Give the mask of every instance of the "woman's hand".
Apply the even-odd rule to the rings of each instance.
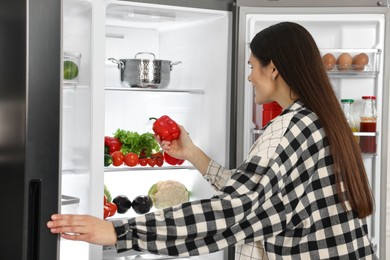
[[[117,240],[117,236],[113,224],[109,222],[92,216],[86,215],[69,215],[55,214],[51,216],[52,220],[47,223],[47,227],[55,234],[60,234],[63,238],[71,240],[83,241],[95,244],[102,245],[114,245]]]
[[[187,160],[193,164],[199,171],[202,175],[206,174],[208,166],[210,162],[210,158],[200,149],[195,145],[193,143],[190,137],[188,132],[185,130],[183,126],[179,125],[181,131],[179,139],[171,141],[161,141],[157,135],[156,138],[160,145],[163,150],[173,157],[180,159]]]
[[[188,133],[184,128],[183,126],[179,125],[179,127],[181,131],[179,138],[179,139],[171,141],[165,141],[167,140],[161,141],[158,135],[156,138],[160,145],[162,149],[170,155],[178,159],[191,160],[191,154],[195,147]]]

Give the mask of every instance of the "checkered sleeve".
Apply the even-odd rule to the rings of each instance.
[[[213,160],[211,160],[208,166],[207,172],[204,176],[204,177],[211,185],[214,189],[218,191],[222,189],[230,178],[234,170],[230,170],[226,169],[220,165],[220,164]]]

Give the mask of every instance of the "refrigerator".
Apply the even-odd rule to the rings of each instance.
[[[378,125],[376,136],[378,144],[377,155],[363,157],[376,199],[376,212],[369,221],[371,236],[381,259],[385,259],[386,184],[390,151],[388,145],[389,109],[389,61],[386,55],[389,48],[389,9],[385,2],[357,1],[328,1],[324,3],[305,1],[244,1],[222,0],[177,1],[171,0],[123,1],[101,0],[17,0],[0,2],[0,75],[0,165],[3,178],[3,186],[0,192],[4,201],[1,219],[0,259],[58,259],[62,260],[113,259],[162,259],[149,254],[141,254],[132,250],[119,255],[111,248],[60,239],[50,233],[46,226],[51,214],[57,212],[94,215],[103,218],[103,189],[106,184],[113,197],[124,194],[130,198],[147,193],[151,185],[158,181],[170,179],[182,182],[191,192],[191,200],[210,197],[214,192],[194,168],[187,162],[180,166],[144,167],[104,167],[104,136],[111,136],[118,128],[141,133],[151,131],[150,118],[167,114],[186,128],[194,142],[215,160],[229,168],[235,168],[242,160],[258,132],[258,124],[261,120],[261,106],[253,105],[253,92],[246,81],[248,50],[248,43],[257,31],[269,25],[285,19],[303,23],[314,36],[321,49],[338,53],[343,50],[368,52],[374,62],[368,70],[358,74],[329,73],[337,95],[341,98],[352,98],[356,99],[355,118],[359,116],[359,98],[363,95],[377,95]],[[172,67],[170,84],[164,89],[141,89],[122,86],[119,68],[108,59],[133,59],[140,52],[153,53],[157,59],[182,62]],[[234,259],[232,249],[209,255],[194,257],[190,259]],[[69,76],[64,61],[76,62],[78,70],[77,77]],[[124,215],[117,214],[108,219],[138,216],[131,210]],[[353,41],[357,34],[365,36]]]
[[[249,68],[246,64],[249,57],[249,43],[256,33],[270,25],[285,21],[291,21],[303,25],[313,36],[322,54],[331,53],[337,58],[343,53],[350,53],[351,57],[363,52],[370,56],[370,62],[363,71],[334,69],[327,71],[336,95],[340,99],[354,99],[353,117],[359,125],[362,108],[362,96],[376,96],[377,120],[377,127],[375,132],[367,133],[359,132],[353,133],[359,138],[363,138],[367,135],[376,136],[377,148],[375,154],[362,153],[364,163],[375,201],[375,213],[367,219],[370,238],[380,259],[387,259],[389,255],[386,244],[386,211],[387,182],[389,170],[389,119],[390,79],[389,75],[390,61],[389,57],[390,45],[390,13],[389,2],[362,1],[265,1],[238,0],[234,11],[237,15],[236,26],[237,35],[234,48],[236,60],[235,74],[236,78],[234,82],[237,100],[237,127],[236,131],[237,145],[237,163],[243,160],[245,154],[261,130],[262,106],[257,105],[249,106],[253,101],[253,89],[247,79]]]
[[[103,218],[103,204],[104,184],[108,187],[113,197],[124,194],[132,200],[135,196],[147,194],[151,185],[160,180],[176,180],[182,182],[191,193],[191,200],[210,197],[214,192],[196,170],[187,162],[180,166],[144,167],[104,167],[104,136],[112,136],[117,128],[142,133],[152,130],[149,117],[157,117],[166,114],[185,127],[194,141],[211,156],[222,164],[228,164],[230,144],[230,105],[232,42],[232,1],[184,1],[178,5],[177,1],[141,1],[77,0],[48,1],[44,0],[18,0],[14,1],[2,1],[0,5],[1,50],[0,145],[1,149],[0,164],[4,184],[0,193],[5,200],[1,220],[1,249],[0,259],[59,259],[63,260],[110,259],[162,259],[157,256],[131,251],[118,255],[112,248],[65,240],[51,234],[45,224],[55,212],[79,214],[88,214]],[[165,89],[137,88],[124,87],[120,79],[120,71],[108,58],[131,59],[139,52],[153,53],[157,59],[182,62],[172,69],[170,83]],[[211,255],[192,259],[226,259],[227,253],[223,251]],[[132,210],[122,215],[117,214],[109,219],[138,216]]]

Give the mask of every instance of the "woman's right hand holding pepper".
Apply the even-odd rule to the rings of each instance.
[[[170,141],[164,140],[162,142],[158,136],[156,136],[157,141],[159,142],[162,149],[166,152],[173,157],[189,161],[200,171],[203,176],[206,172],[210,161],[210,158],[199,148],[193,144],[192,140],[189,135],[189,133],[185,130],[183,126],[179,125],[181,131],[179,139]]]

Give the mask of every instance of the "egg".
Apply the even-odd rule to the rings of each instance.
[[[327,71],[328,70],[332,70],[334,67],[336,63],[336,59],[334,55],[330,53],[326,53],[324,56],[323,54],[322,61]]]
[[[353,69],[358,71],[362,71],[367,64],[368,64],[369,60],[369,58],[367,54],[365,53],[361,53],[354,56],[352,61]]]
[[[338,70],[347,70],[351,67],[352,61],[352,56],[348,53],[343,53],[337,58],[337,62],[336,60]]]

